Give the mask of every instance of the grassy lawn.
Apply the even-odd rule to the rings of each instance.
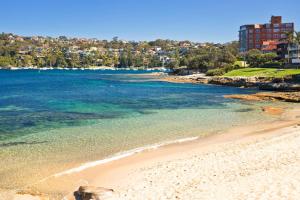
[[[229,77],[238,76],[249,77],[253,76],[258,77],[278,77],[276,78],[284,77],[289,75],[293,75],[300,74],[300,69],[285,69],[267,68],[244,68],[242,69],[234,70],[227,73],[222,76],[225,76]]]

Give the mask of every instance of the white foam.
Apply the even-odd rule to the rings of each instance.
[[[172,141],[165,142],[147,146],[142,147],[138,148],[123,152],[118,153],[110,157],[100,160],[89,162],[82,164],[81,166],[70,169],[53,175],[55,176],[53,177],[57,177],[74,173],[82,171],[86,169],[117,160],[134,155],[135,154],[145,151],[159,148],[160,147],[168,145],[177,143],[181,143],[195,140],[199,138],[200,137],[188,137],[190,138],[185,138]]]

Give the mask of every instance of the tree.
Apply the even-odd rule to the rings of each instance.
[[[190,60],[189,64],[189,68],[196,69],[197,69],[203,72],[207,71],[207,70],[209,66],[209,60],[207,56],[200,55],[195,57],[194,57]]]
[[[119,66],[119,67],[123,67],[121,68],[126,67],[127,67],[127,58],[125,54],[126,53],[122,53],[120,57]]]
[[[290,63],[290,56],[291,46],[292,44],[296,44],[297,46],[300,45],[300,32],[292,31],[291,31],[284,33],[286,34],[286,38],[283,40],[287,41],[288,46],[287,49],[288,56],[287,63]],[[298,50],[299,52],[299,47],[297,47],[297,54],[299,53]]]
[[[13,63],[11,58],[6,56],[0,56],[0,67],[7,67],[11,65],[13,64],[11,63]]]
[[[179,61],[175,59],[171,60],[171,61],[167,63],[166,67],[172,69],[173,69],[179,66]]]
[[[272,62],[277,56],[277,54],[275,53],[269,53],[263,54],[260,50],[254,49],[253,49],[249,51],[246,56],[246,60],[252,68],[253,67],[261,67],[267,64],[268,63]]]
[[[127,54],[127,65],[125,66],[130,67],[134,65],[133,60],[132,54],[130,49],[129,51],[128,49]]]
[[[142,67],[144,65],[143,62],[143,57],[139,55],[137,56],[135,56],[133,60],[134,60],[133,63],[134,61],[134,66],[137,67]]]
[[[162,62],[160,61],[159,57],[155,56],[151,58],[149,65],[149,67],[161,67],[162,66]]]
[[[261,58],[262,52],[260,50],[256,49],[253,49],[249,51],[248,52],[246,56],[246,62],[249,63],[250,66],[255,67],[259,66],[261,62],[260,60]]]
[[[239,42],[237,41],[234,41],[227,43],[224,45],[227,51],[229,51],[233,56],[237,57],[239,53]]]
[[[300,32],[295,32],[295,42],[297,46],[297,55],[299,59],[299,50],[300,46],[299,48],[300,44]]]
[[[188,66],[189,64],[189,62],[187,58],[186,57],[182,57],[180,60],[179,66]]]

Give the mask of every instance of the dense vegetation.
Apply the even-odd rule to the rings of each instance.
[[[189,41],[157,40],[148,42],[144,41],[139,42],[131,41],[127,42],[114,38],[110,41],[105,40],[89,39],[68,38],[64,36],[58,38],[44,37],[24,37],[11,34],[2,33],[0,36],[0,67],[7,67],[11,66],[18,67],[26,67],[30,66],[41,67],[84,67],[97,66],[120,67],[160,67],[175,68],[184,66],[188,68],[205,72],[209,69],[220,68],[235,63],[238,52],[238,43],[234,42],[222,45],[221,44],[201,43],[194,43]]]
[[[138,42],[132,41],[123,41],[115,37],[111,41],[94,39],[69,38],[62,36],[57,38],[36,36],[30,37],[24,37],[16,35],[2,33],[0,36],[0,67],[35,67],[39,68],[44,67],[62,68],[69,67],[79,67],[83,68],[101,66],[126,68],[124,67],[147,68],[162,67],[181,70],[186,69],[199,72],[204,72],[208,75],[215,76],[221,76],[235,70],[247,67],[261,68],[266,67],[281,68],[286,62],[286,60],[279,59],[276,53],[264,53],[258,50],[251,50],[245,54],[241,55],[238,51],[239,43],[236,41],[224,44],[202,43],[197,43],[189,41],[180,41],[168,40],[142,41]],[[300,35],[298,32],[295,37],[292,33],[289,37],[289,43],[300,43]],[[242,70],[235,72],[244,72]]]

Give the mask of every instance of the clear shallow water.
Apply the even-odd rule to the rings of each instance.
[[[144,71],[36,71],[32,70],[20,71],[8,71],[0,70],[0,188],[11,189],[21,187],[39,180],[46,176],[74,167],[86,162],[102,159],[116,153],[151,144],[167,141],[219,132],[234,126],[264,121],[274,120],[274,118],[262,113],[258,105],[223,98],[223,94],[251,93],[256,91],[236,88],[206,85],[180,84],[160,82],[138,75]]]

